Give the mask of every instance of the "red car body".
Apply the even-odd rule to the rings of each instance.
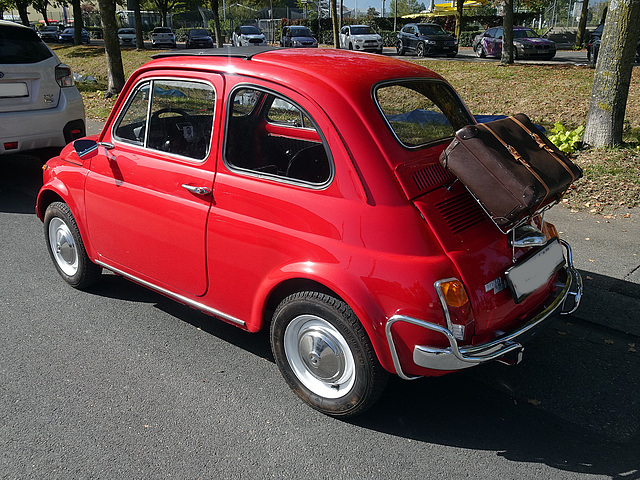
[[[459,116],[474,121],[451,87],[436,74],[420,66],[382,56],[330,50],[300,51],[295,49],[244,53],[236,48],[227,55],[162,54],[131,75],[101,133],[84,141],[91,152],[68,146],[45,166],[44,184],[38,196],[37,214],[44,222],[56,267],[73,238],[46,216],[51,205],[65,204],[74,218],[79,236],[72,248],[83,246],[89,261],[253,333],[269,326],[284,300],[306,291],[339,301],[356,316],[381,368],[404,378],[439,375],[522,351],[520,339],[560,312],[573,310],[579,301],[579,276],[572,266],[568,244],[566,261],[525,298],[515,300],[504,279],[505,271],[540,251],[542,247],[514,248],[463,187],[437,161],[451,137],[416,147],[399,138],[379,105],[377,88],[408,79],[424,81],[449,94]],[[169,78],[178,89],[186,82],[201,82],[212,92],[210,141],[194,159],[151,148],[150,132],[144,140],[119,138],[124,111]],[[300,180],[242,164],[248,157],[267,156],[266,141],[323,146],[329,165],[316,177]],[[317,391],[302,379],[303,399],[319,410],[333,415],[353,415],[370,405],[380,392],[369,392],[358,406],[337,407],[324,397],[334,398],[325,370],[310,376],[324,384]],[[297,365],[317,365],[326,349],[342,362],[341,347],[325,347],[337,336],[320,326],[318,334],[298,333],[292,344],[314,339],[324,347],[305,347]],[[303,113],[301,120],[273,120],[274,112],[242,115],[248,110],[259,111],[261,101],[285,101],[278,115]],[[536,217],[530,221],[543,232],[550,245],[555,234],[553,227]],[[194,118],[184,117],[181,136],[196,128]],[[295,391],[301,382],[282,371]],[[246,136],[234,140],[239,119]],[[277,342],[272,339],[277,363],[282,367]],[[348,353],[344,355],[346,366],[353,366]],[[250,154],[235,154],[244,147]],[[259,134],[261,145],[252,145]]]

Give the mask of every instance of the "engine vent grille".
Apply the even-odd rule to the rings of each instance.
[[[465,190],[447,199],[434,204],[453,233],[457,235],[487,220],[487,215],[469,193]]]
[[[396,174],[408,198],[412,199],[420,196],[445,184],[453,182],[456,178],[439,163],[431,161],[427,162],[422,161],[418,163],[400,165],[397,169]]]

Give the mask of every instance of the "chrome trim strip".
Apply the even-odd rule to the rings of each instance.
[[[496,359],[514,351],[522,351],[524,346],[516,341],[521,336],[540,326],[543,322],[555,314],[568,314],[574,312],[579,305],[583,289],[581,276],[573,266],[571,248],[567,242],[561,241],[567,250],[567,264],[564,268],[567,274],[567,280],[551,302],[545,309],[516,331],[484,344],[464,347],[459,347],[458,343],[451,331],[443,326],[418,319],[401,315],[394,315],[388,321],[385,327],[385,331],[393,363],[397,373],[402,379],[411,380],[419,377],[409,377],[403,372],[394,342],[391,330],[392,325],[399,321],[419,326],[436,332],[444,336],[448,341],[450,346],[446,348],[436,348],[418,345],[414,347],[413,360],[416,365],[437,370],[458,370]],[[573,304],[568,311],[565,303],[569,297],[573,297]]]
[[[201,303],[195,301],[186,297],[175,293],[146,281],[124,272],[103,262],[96,260],[95,263],[106,269],[153,290],[189,306],[240,326],[245,327],[246,323],[242,320],[233,317]]]

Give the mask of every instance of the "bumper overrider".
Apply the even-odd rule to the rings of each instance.
[[[578,308],[583,290],[582,278],[573,265],[571,246],[566,241],[560,240],[566,252],[565,258],[566,263],[560,272],[558,287],[555,293],[548,301],[543,310],[515,331],[504,333],[494,340],[483,344],[459,347],[457,340],[451,330],[440,325],[414,318],[401,315],[394,315],[387,322],[385,330],[396,372],[401,378],[409,380],[417,377],[407,376],[402,369],[394,342],[391,327],[397,322],[404,322],[437,332],[447,339],[450,346],[446,348],[438,348],[422,345],[416,345],[413,352],[413,360],[416,365],[429,369],[454,371],[474,366],[486,362],[512,356],[516,356],[516,363],[520,361],[524,348],[523,343],[552,319],[558,316],[572,313]],[[446,310],[445,317],[449,317]]]

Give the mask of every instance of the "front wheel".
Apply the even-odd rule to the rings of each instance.
[[[64,280],[72,286],[79,289],[84,289],[96,283],[101,274],[102,268],[91,262],[87,254],[75,220],[68,206],[61,202],[54,202],[48,206],[45,213],[44,222],[45,236],[49,253],[57,270]]]
[[[424,43],[420,42],[417,46],[416,49],[416,53],[418,57],[424,57],[426,52]]]
[[[373,405],[384,390],[388,374],[379,363],[366,331],[348,305],[332,296],[316,292],[307,291],[293,294],[283,300],[275,311],[271,328],[271,345],[276,363],[289,386],[301,399],[315,409],[325,414],[344,418],[358,415]]]
[[[475,49],[476,56],[479,58],[484,58],[486,55],[483,48],[481,44],[478,44]]]

